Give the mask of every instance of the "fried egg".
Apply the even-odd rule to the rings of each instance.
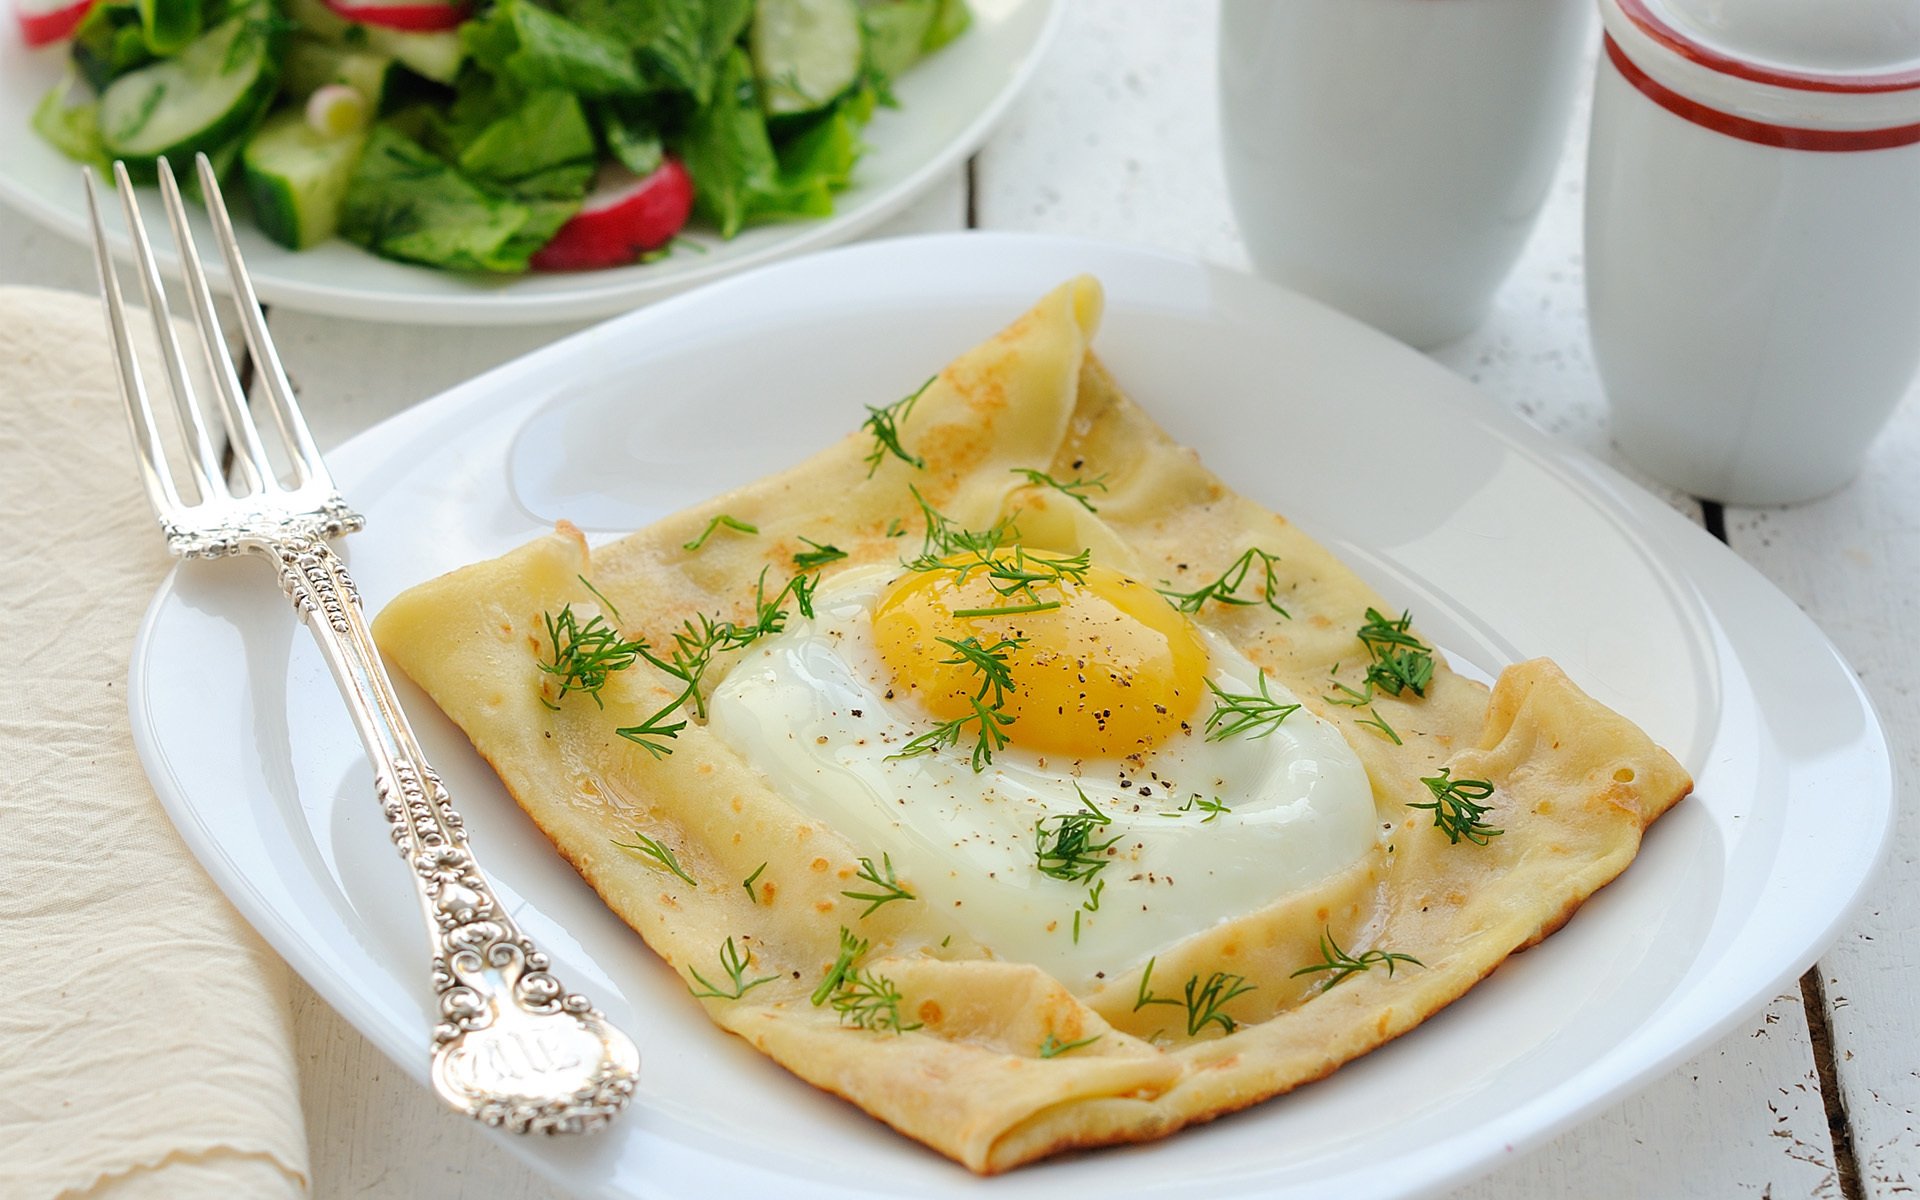
[[[1090,567],[1079,580],[1045,580],[1014,596],[1001,595],[986,570],[914,569],[876,565],[846,569],[818,585],[812,619],[798,619],[746,652],[711,698],[711,730],[794,803],[894,870],[902,885],[1001,958],[1039,965],[1073,987],[1116,976],[1188,936],[1329,877],[1378,848],[1380,828],[1366,772],[1338,730],[1303,707],[1231,737],[1208,737],[1208,720],[1223,695],[1262,696],[1281,708],[1300,702],[1221,637],[1200,627],[1150,587],[1108,568]],[[986,717],[975,700],[1009,717],[975,767]],[[962,725],[952,744],[917,753],[947,721]],[[1000,688],[977,664],[989,649],[1005,671]]]

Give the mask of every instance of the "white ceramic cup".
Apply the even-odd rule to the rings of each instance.
[[[1699,497],[1739,504],[1787,504],[1828,493],[1850,480],[1920,364],[1920,7],[1907,0],[1857,0],[1813,6],[1801,0],[1601,0],[1607,34],[1598,69],[1588,176],[1586,254],[1591,333],[1619,447],[1650,475]]]
[[[1241,231],[1258,271],[1352,314],[1418,347],[1437,345],[1465,335],[1484,318],[1494,293],[1520,253],[1548,191],[1564,142],[1592,0],[1221,0],[1219,43],[1219,90],[1226,178]]]

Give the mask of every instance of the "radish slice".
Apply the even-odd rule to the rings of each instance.
[[[92,6],[93,0],[14,0],[15,13],[27,46],[40,46],[68,38]]]
[[[370,114],[366,98],[356,88],[343,84],[329,84],[316,89],[309,98],[304,111],[305,123],[315,132],[326,137],[337,137],[358,131],[366,126]]]
[[[558,230],[552,239],[530,258],[532,268],[547,271],[594,269],[630,264],[642,254],[665,245],[686,223],[693,204],[692,180],[677,159],[665,158],[661,167],[642,179],[614,164],[603,168],[584,208]]]
[[[444,31],[456,27],[468,17],[469,5],[463,0],[453,0],[443,3],[432,0],[409,0],[405,3],[359,3],[354,0],[323,0],[327,7],[336,14],[351,22],[410,32]]]

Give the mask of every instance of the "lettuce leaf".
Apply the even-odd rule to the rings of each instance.
[[[584,96],[638,95],[648,90],[628,46],[524,0],[498,0],[483,17],[460,26],[462,41],[475,63],[490,73],[529,89],[558,89]]]
[[[456,162],[464,174],[518,200],[581,200],[597,169],[598,155],[594,134],[579,99],[567,91],[547,89],[530,93],[523,101],[487,124],[460,149]]]
[[[770,194],[779,184],[779,166],[757,98],[752,69],[746,52],[735,47],[722,62],[709,104],[695,113],[680,144],[681,155],[694,184],[696,212],[717,226],[723,237],[731,238],[743,227],[756,201]]]
[[[525,271],[528,258],[578,206],[577,202],[542,202],[523,204],[483,188],[386,121],[376,125],[346,193],[340,228],[341,235],[384,256],[455,270],[507,272]]]

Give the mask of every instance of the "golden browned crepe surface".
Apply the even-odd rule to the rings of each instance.
[[[692,988],[727,979],[717,955],[730,938],[761,986],[703,1003],[712,1019],[803,1077],[977,1171],[997,1172],[1070,1147],[1152,1139],[1308,1083],[1414,1026],[1560,924],[1634,858],[1644,828],[1691,788],[1684,770],[1630,722],[1590,699],[1544,659],[1507,668],[1490,691],[1439,663],[1425,695],[1375,696],[1370,708],[1328,703],[1331,679],[1357,684],[1367,610],[1400,611],[1287,521],[1236,495],[1128,400],[1089,351],[1101,298],[1085,279],[1062,286],[998,336],[944,369],[900,423],[902,444],[924,467],[887,454],[870,473],[873,436],[859,431],[788,472],[728,494],[591,553],[571,528],[405,592],[375,622],[381,649],[456,721],[564,857]],[[1134,577],[1185,591],[1217,576],[1251,545],[1272,554],[1287,617],[1262,604],[1205,606],[1196,616],[1338,728],[1364,765],[1384,830],[1381,852],[1310,887],[1235,916],[1158,954],[1151,979],[1162,991],[1221,971],[1252,985],[1195,1035],[1164,1006],[1139,1007],[1139,968],[1073,990],[1036,966],[1004,960],[925,902],[868,905],[852,898],[865,848],[803,811],[696,718],[659,758],[617,734],[674,698],[680,682],[644,662],[612,675],[598,696],[553,697],[546,618],[570,605],[661,646],[690,617],[750,621],[758,578],[785,579],[810,539],[848,552],[822,573],[896,560],[918,548],[918,508],[910,487],[955,521],[980,529],[1013,512],[1028,543],[1091,553]],[[843,928],[870,942],[861,964],[897,988],[905,1032],[855,1027],[811,997],[840,952]],[[1439,772],[1492,784],[1486,844],[1451,841],[1421,809]],[[1381,948],[1413,959],[1339,980],[1294,974],[1323,956],[1327,935],[1351,954]],[[1013,470],[1104,479],[1096,515]],[[722,512],[758,530],[685,549]],[[640,835],[670,849],[685,876],[628,849]],[[1362,722],[1371,714],[1395,731],[1399,745]],[[722,654],[708,676],[709,689],[728,669]]]

